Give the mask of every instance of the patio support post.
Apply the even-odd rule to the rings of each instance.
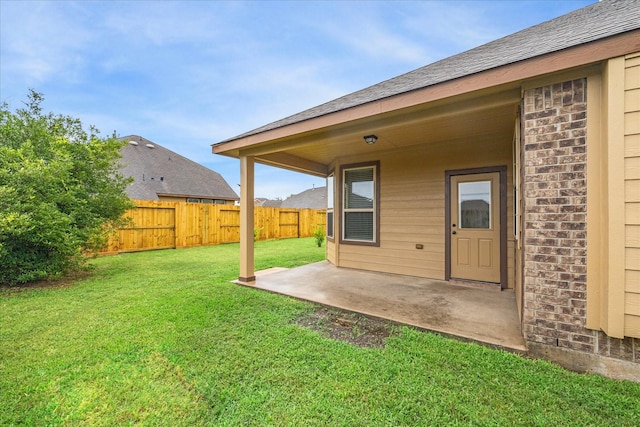
[[[240,159],[241,182],[240,189],[240,275],[238,279],[241,282],[251,282],[255,281],[254,261],[254,162],[254,156],[241,155]]]

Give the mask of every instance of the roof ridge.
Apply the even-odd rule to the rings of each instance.
[[[177,196],[183,196],[235,200],[239,198],[237,194],[220,173],[150,140],[138,135],[128,135],[117,139],[124,141],[133,141],[138,144],[125,144],[120,151],[123,156],[121,163],[121,170],[124,174],[134,177],[134,182],[128,189],[135,192],[139,189],[146,193],[145,188],[152,188],[154,194],[173,194]]]

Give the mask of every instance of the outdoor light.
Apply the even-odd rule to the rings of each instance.
[[[375,144],[378,138],[377,136],[372,134],[373,135],[368,135],[363,137],[366,143],[369,145]]]

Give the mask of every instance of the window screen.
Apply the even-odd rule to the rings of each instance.
[[[326,233],[327,237],[332,238],[334,237],[334,176],[330,175],[327,179],[327,200],[326,223]]]
[[[375,171],[375,167],[364,167],[344,170],[344,216],[343,220],[344,224],[344,233],[343,238],[346,240],[351,240],[373,242],[375,233]]]

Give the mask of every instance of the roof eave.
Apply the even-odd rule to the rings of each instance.
[[[158,192],[156,196],[169,197],[177,197],[194,198],[198,198],[215,199],[220,200],[239,201],[239,197],[218,196],[208,195],[188,194],[166,193],[162,193]]]

